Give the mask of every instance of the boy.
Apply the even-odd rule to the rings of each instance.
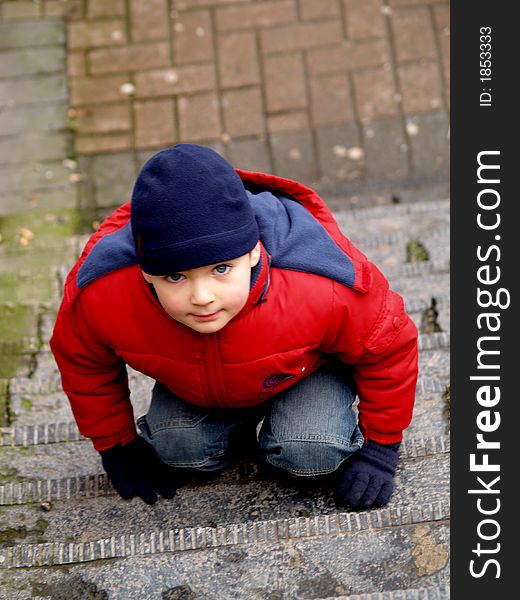
[[[337,474],[336,502],[356,507],[384,506],[391,496],[402,432],[411,420],[417,375],[417,329],[405,312],[402,298],[390,290],[382,273],[342,235],[328,208],[315,192],[296,182],[274,176],[237,170],[210,148],[181,143],[156,154],[144,166],[135,183],[132,200],[115,211],[92,237],[68,277],[51,344],[81,434],[92,439],[112,484],[124,499],[138,496],[151,505],[159,495],[173,497],[178,469],[217,472],[231,463],[241,441],[254,443],[264,462],[302,478]],[[137,436],[129,393],[125,363],[156,380],[148,413],[137,421],[142,435]],[[359,423],[351,404],[359,394]],[[262,416],[264,421],[256,438],[256,424]]]

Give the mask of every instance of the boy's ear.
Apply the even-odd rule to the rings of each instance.
[[[260,259],[261,254],[260,247],[260,242],[257,242],[256,246],[251,250],[249,254],[250,256],[250,263],[251,267],[255,267],[258,263]]]
[[[149,275],[143,271],[142,270],[142,274],[146,282],[150,284],[153,284],[153,281],[152,276]]]

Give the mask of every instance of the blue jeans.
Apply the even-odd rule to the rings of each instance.
[[[173,395],[159,383],[154,386],[149,412],[137,421],[143,437],[152,445],[161,459],[170,466],[208,472],[220,470],[235,462],[240,446],[248,445],[243,436],[246,431],[263,460],[296,476],[310,477],[329,474],[337,470],[341,463],[362,446],[363,440],[352,405],[356,396],[353,383],[338,363],[331,361],[287,390],[256,407],[244,409],[207,409],[190,404]],[[256,440],[257,425],[263,416],[263,421]]]

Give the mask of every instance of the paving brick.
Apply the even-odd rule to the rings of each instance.
[[[376,117],[384,115],[396,115],[398,112],[398,106],[396,102],[396,92],[392,74],[384,69],[373,69],[353,74],[355,95],[358,114],[361,120],[370,120]]]
[[[284,132],[271,135],[271,144],[275,174],[308,184],[314,183],[319,177],[311,132],[308,130],[297,132]]]
[[[132,147],[132,136],[127,133],[119,133],[115,134],[109,134],[90,136],[84,136],[78,135],[75,139],[75,150],[77,154],[96,154],[104,152],[127,150]]]
[[[249,32],[221,35],[218,39],[219,67],[219,75],[221,86],[226,87],[234,87],[259,83],[260,79],[258,69],[258,60],[254,33]]]
[[[46,48],[32,49],[22,49],[4,52],[0,53],[0,78],[18,76],[27,76],[62,71],[65,59],[65,54],[63,48],[51,47]]]
[[[307,111],[302,110],[292,112],[275,114],[267,116],[267,128],[270,133],[285,131],[297,130],[297,131],[309,128],[309,116]]]
[[[233,138],[243,136],[261,134],[264,130],[264,114],[261,91],[259,88],[228,91],[223,93],[224,123],[224,131]]]
[[[310,80],[312,117],[314,126],[337,124],[354,120],[351,95],[348,77],[345,75],[333,75]]]
[[[209,93],[192,96],[183,96],[178,99],[179,129],[179,136],[181,141],[193,141],[208,140],[218,138],[222,133],[221,129],[219,111],[219,103],[216,93]]]
[[[321,75],[321,74],[350,71],[370,67],[374,67],[389,63],[390,58],[388,48],[388,44],[386,39],[379,40],[350,42],[344,42],[339,46],[335,46],[328,48],[311,49],[307,54],[308,58],[308,66],[310,75]]]
[[[128,80],[125,75],[110,75],[112,76],[92,77],[76,77],[70,78],[71,101],[72,105],[76,106],[84,104],[89,104],[116,101],[120,101],[124,95],[121,93],[121,88]]]
[[[44,105],[34,104],[36,105],[15,106],[12,108],[5,108],[0,111],[0,130],[3,135],[9,135],[20,134],[26,131],[51,131],[64,130],[67,125],[67,104],[64,100],[63,102],[54,104]]]
[[[303,61],[300,54],[290,54],[281,56],[269,57],[264,60],[265,78],[267,109],[270,112],[287,110],[301,108],[307,106],[305,79]]]
[[[449,140],[448,136],[449,128],[449,119],[447,114],[443,112],[415,115],[407,117],[407,123],[413,124],[414,135],[409,135],[414,173],[417,175],[429,175],[449,172]]]
[[[234,6],[216,9],[216,22],[217,30],[222,31],[242,30],[245,28],[254,28],[271,27],[288,23],[293,22],[296,17],[295,5],[292,1],[283,0],[274,2],[257,2],[256,4],[247,6]]]
[[[445,81],[444,82],[446,87],[449,88],[450,70],[450,13],[449,6],[440,5],[433,7],[434,20],[437,30],[438,41],[440,50],[442,67]]]
[[[137,166],[137,170],[140,171],[146,162],[153,156],[157,153],[157,150],[150,150],[146,151],[140,151],[136,152],[136,157],[135,155]]]
[[[17,48],[27,48],[36,46],[53,45],[63,45],[65,41],[65,27],[63,23],[59,22],[42,22],[0,23],[0,49]]]
[[[163,146],[173,144],[176,138],[174,116],[174,104],[173,100],[165,99],[163,100],[135,101],[134,105],[135,123],[135,143],[138,148],[154,146]]]
[[[443,103],[441,80],[441,74],[439,71],[439,66],[437,62],[428,62],[428,63],[400,65],[398,72],[402,97],[402,105],[405,113],[423,112],[428,112],[439,109]]]
[[[361,179],[365,172],[365,156],[360,143],[358,127],[353,123],[321,127],[316,127],[316,137],[322,175],[333,181],[344,180],[354,180]]]
[[[348,36],[352,39],[360,39],[378,37],[382,37],[386,35],[386,29],[385,18],[381,10],[381,4],[380,0],[343,0],[345,11],[345,17]]]
[[[429,9],[419,7],[414,9],[394,10],[392,21],[397,59],[399,62],[415,60],[423,58],[437,58],[434,36]]]
[[[450,80],[450,37],[449,32],[443,33],[439,36],[439,44],[441,55],[441,59],[444,77],[444,83],[447,88],[449,88]]]
[[[232,140],[227,147],[230,161],[233,166],[247,170],[268,173],[272,171],[267,141],[259,139],[252,139],[248,140]]]
[[[434,3],[438,2],[438,0],[389,0],[390,6],[399,7],[407,6],[430,5]]]
[[[364,142],[367,178],[376,180],[385,179],[400,179],[408,176],[407,148],[400,118],[382,118],[363,124],[363,136]]]
[[[11,165],[0,168],[0,179],[2,182],[2,193],[17,192],[36,191],[54,186],[66,186],[69,182],[70,170],[63,166],[62,161],[45,161],[45,163],[26,163],[18,165]]]
[[[66,21],[73,21],[82,20],[86,18],[85,11],[85,0],[68,0],[65,2],[64,13],[64,17]]]
[[[213,41],[212,26],[209,11],[204,10],[182,14],[174,20],[174,29],[173,40],[175,60],[176,64],[182,64],[198,62],[213,61]]]
[[[212,64],[202,65],[184,66],[167,69],[137,72],[135,75],[136,91],[136,97],[169,96],[179,94],[192,93],[215,89],[215,72]]]
[[[141,0],[130,0],[130,7],[131,39],[134,41],[141,41],[161,39],[166,39],[169,35],[169,21],[168,4],[167,0],[148,0],[144,2]]]
[[[66,56],[67,62],[67,74],[72,77],[79,76],[85,76],[86,74],[85,53],[82,49],[77,51],[69,51]]]
[[[61,0],[46,0],[43,5],[43,9],[45,18],[66,18],[68,13],[69,7],[69,3],[65,3]]]
[[[38,18],[40,15],[40,6],[32,1],[28,0],[27,1],[7,2],[2,2],[2,17],[5,21]]]
[[[125,16],[125,0],[88,0],[87,17],[90,18],[102,18],[118,16]]]
[[[310,20],[322,18],[339,16],[340,12],[337,0],[299,0],[300,14],[302,19],[306,20]]]
[[[168,42],[152,42],[113,48],[99,49],[90,51],[88,55],[90,71],[94,75],[114,72],[142,70],[168,66],[170,63],[170,47]]]
[[[62,133],[50,132],[44,132],[28,135],[18,135],[15,140],[9,136],[0,138],[0,164],[9,164],[24,163],[33,161],[54,160],[58,160],[64,158],[69,155],[70,149],[67,138]]]
[[[197,7],[217,7],[229,4],[234,4],[247,3],[251,0],[172,0],[172,7],[177,10],[182,11],[187,9],[191,9]]]
[[[133,153],[125,153],[109,154],[96,156],[91,159],[90,171],[94,189],[96,205],[101,207],[112,206],[118,206],[126,202],[130,199],[136,175],[136,170],[134,160]]]
[[[2,103],[8,102],[13,105],[20,105],[38,102],[40,103],[60,101],[67,99],[67,90],[65,78],[64,74],[51,74],[36,78],[28,78],[9,80],[0,80],[0,98]]]
[[[54,189],[36,190],[20,190],[8,192],[2,195],[2,202],[0,208],[0,214],[4,215],[13,214],[28,213],[33,210],[40,210],[47,211],[75,207],[76,203],[77,186],[70,185]],[[3,289],[0,281],[0,300],[7,300],[11,302],[24,302],[28,299],[47,301],[51,299],[51,291],[52,283],[49,276],[44,282],[35,278],[29,285],[30,293],[24,283],[17,283],[15,291],[9,288]]]
[[[286,52],[296,50],[302,50],[331,44],[340,43],[342,39],[342,32],[340,23],[336,20],[289,25],[261,31],[261,46],[264,53]]]
[[[120,45],[127,42],[126,27],[124,21],[120,19],[111,19],[113,20],[90,22],[73,22],[69,24],[68,31],[68,45],[70,49],[87,48],[91,48],[99,46],[107,46]]]
[[[131,127],[130,110],[128,102],[115,104],[105,105],[101,104],[79,108],[76,110],[76,120],[81,134],[90,133],[103,133],[119,131],[129,131]]]
[[[434,21],[437,29],[442,30],[449,29],[450,25],[450,9],[449,5],[434,5],[433,8]]]

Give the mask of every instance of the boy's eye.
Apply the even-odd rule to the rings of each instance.
[[[176,282],[180,281],[183,277],[183,275],[179,274],[173,274],[166,277],[166,280],[170,282]]]
[[[217,274],[222,275],[228,273],[231,268],[231,266],[229,265],[223,264],[215,267],[214,270]]]

